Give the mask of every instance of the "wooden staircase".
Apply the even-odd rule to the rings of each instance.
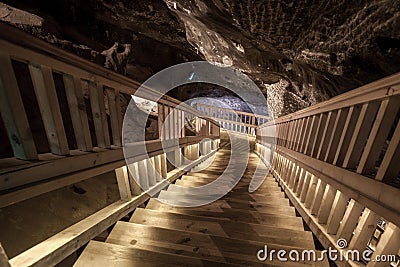
[[[259,163],[258,157],[253,153],[247,153],[249,160],[245,174],[233,190],[222,198],[207,205],[193,208],[175,207],[153,199],[149,201],[145,208],[137,208],[129,222],[118,221],[105,242],[91,241],[87,246],[77,261],[74,266],[172,266],[319,266],[329,266],[327,259],[319,262],[304,261],[296,262],[291,261],[283,262],[277,260],[275,252],[273,260],[259,261],[256,253],[267,245],[269,251],[282,249],[286,251],[293,249],[300,251],[305,250],[315,249],[312,233],[304,230],[302,219],[296,215],[295,211],[272,176],[268,176],[258,190],[251,194],[248,191],[248,186],[255,169]],[[205,170],[198,172],[189,172],[176,181],[176,185],[195,187],[206,184],[214,180],[223,172],[229,161],[230,147],[227,145],[219,150],[210,166]],[[161,192],[164,198],[173,197],[181,200],[186,197],[176,190],[175,185],[171,185],[166,190]]]

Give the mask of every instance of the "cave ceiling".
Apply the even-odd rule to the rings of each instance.
[[[96,1],[58,0],[46,1],[10,0],[3,3],[36,15],[43,19],[41,25],[8,21],[46,40],[102,65],[106,63],[107,51],[117,43],[116,52],[126,52],[127,58],[115,70],[142,82],[163,68],[179,63],[196,60],[205,60],[237,69],[249,75],[267,97],[276,116],[302,108],[399,71],[400,67],[400,0],[373,0],[369,1],[329,0],[312,1],[308,0],[289,1],[267,0],[156,0],[130,1],[102,0]],[[0,19],[7,21],[6,11],[1,6]],[[179,97],[179,92],[173,96]]]

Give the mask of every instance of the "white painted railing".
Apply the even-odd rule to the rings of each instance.
[[[10,157],[0,158],[0,207],[5,207],[66,186],[115,170],[121,200],[101,210],[17,256],[9,260],[12,266],[51,266],[56,264],[130,212],[149,198],[150,193],[159,191],[181,175],[189,168],[198,164],[216,151],[219,144],[219,124],[212,120],[201,117],[201,113],[173,98],[164,95],[158,102],[158,128],[155,140],[146,140],[147,154],[130,155],[133,173],[128,172],[121,145],[122,122],[126,107],[123,100],[130,99],[140,84],[128,78],[80,58],[8,25],[0,23],[0,109],[3,126],[11,148]],[[44,153],[37,152],[38,143],[31,131],[32,125],[26,110],[27,105],[34,105],[37,101],[44,134],[43,139],[48,143],[48,151]],[[185,136],[185,118],[196,120],[197,131],[194,136]],[[175,147],[163,146],[161,140],[179,140],[179,150],[184,150],[184,156],[194,162],[187,163]],[[182,167],[168,172],[166,153],[175,153],[175,162],[180,157],[178,165]],[[32,82],[33,99],[29,99],[26,93],[31,88],[20,88],[20,81],[24,79]],[[157,94],[149,88],[138,97],[152,101]],[[24,77],[14,69],[17,63],[27,70],[28,75]],[[71,123],[73,131],[67,134],[66,117]],[[60,84],[56,84],[56,76],[61,78]],[[72,144],[70,134],[77,145]],[[0,262],[5,260],[0,254]],[[66,108],[62,108],[64,99]],[[155,175],[156,170],[161,176]]]
[[[272,160],[272,172],[283,188],[291,201],[324,246],[337,248],[336,241],[341,238],[347,240],[349,244],[347,249],[370,250],[374,253],[372,257],[382,254],[392,254],[397,255],[400,248],[400,191],[398,182],[400,166],[399,162],[400,150],[399,144],[400,134],[399,114],[400,102],[400,74],[396,74],[341,95],[319,104],[277,119],[262,126],[257,133],[256,151],[265,162]],[[366,266],[388,266],[388,263],[370,261]],[[267,136],[271,127],[275,127],[277,136]],[[346,261],[337,263],[341,266],[355,265]]]

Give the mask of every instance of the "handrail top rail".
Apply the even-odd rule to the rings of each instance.
[[[362,86],[345,93],[341,94],[330,99],[311,106],[290,114],[278,118],[273,121],[265,123],[261,128],[285,122],[331,111],[338,109],[347,107],[388,97],[398,95],[400,94],[400,72]]]
[[[60,72],[70,75],[74,75],[90,82],[99,82],[120,92],[132,95],[142,84],[130,78],[87,60],[36,37],[4,22],[0,22],[0,40],[1,52],[5,52],[14,59],[19,61],[36,63],[46,66],[52,67],[53,71]],[[173,107],[179,105],[181,109],[185,110],[197,116],[201,116],[202,114],[187,104],[167,95],[163,95],[158,102]],[[159,97],[160,93],[151,88],[146,87],[146,94],[138,94],[137,96],[152,100]],[[54,69],[52,65],[57,65]]]

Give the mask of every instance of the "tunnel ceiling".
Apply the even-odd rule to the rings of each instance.
[[[105,64],[139,81],[143,81],[161,69],[179,63],[194,60],[206,60],[239,69],[251,77],[267,97],[275,116],[285,114],[394,73],[400,71],[400,0],[373,0],[369,1],[329,0],[322,1],[302,0],[294,1],[256,0],[167,0],[127,1],[103,0],[97,1],[59,0],[43,1],[13,0],[3,2],[36,15],[43,19],[41,23],[32,23],[13,20],[7,13],[15,12],[0,5],[0,18],[16,25],[62,47],[100,64]],[[124,56],[122,61],[114,62],[110,57],[117,52]],[[115,41],[121,45],[113,47]]]

